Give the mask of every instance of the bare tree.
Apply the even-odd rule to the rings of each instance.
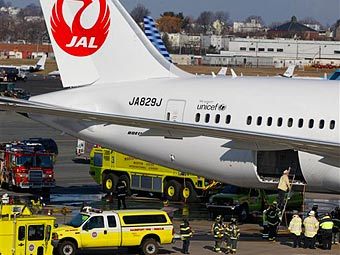
[[[197,19],[196,23],[202,27],[204,32],[206,32],[208,30],[212,23],[214,18],[214,13],[210,11],[205,11],[201,13]]]
[[[227,24],[229,19],[229,13],[224,11],[217,11],[216,13],[215,11],[214,18],[216,20],[218,20],[224,23],[225,24]]]
[[[264,26],[264,22],[261,16],[253,15],[248,16],[245,20],[245,22],[249,22],[248,23],[252,21],[250,20],[256,20],[256,22],[262,24],[260,25]]]
[[[137,24],[141,24],[139,23],[143,22],[144,17],[150,15],[150,11],[144,5],[140,4],[138,4],[131,12],[130,14],[134,20],[135,20]]]

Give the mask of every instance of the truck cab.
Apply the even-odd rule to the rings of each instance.
[[[172,242],[173,236],[173,226],[168,216],[164,211],[158,210],[132,210],[102,211],[97,209],[85,208],[85,211],[79,213],[68,223],[56,228],[53,234],[54,236],[53,245],[59,255],[73,255],[79,249],[113,248],[125,246],[132,247],[140,247],[143,253],[148,255],[157,254],[159,244],[167,244]]]
[[[52,254],[53,248],[52,243],[51,245],[52,232],[55,222],[55,218],[48,216],[34,216],[26,206],[22,205],[1,205],[0,228],[0,255],[24,255],[28,254],[35,255],[39,255]]]

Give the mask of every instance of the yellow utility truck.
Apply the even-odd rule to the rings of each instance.
[[[52,255],[53,247],[51,243],[52,233],[56,218],[48,216],[34,216],[26,205],[15,205],[3,204],[0,208],[1,211],[0,216],[0,254],[3,255]]]
[[[98,184],[101,184],[104,192],[109,193],[114,193],[116,185],[119,180],[125,181],[128,191],[143,191],[163,194],[166,199],[174,201],[194,201],[199,196],[203,196],[207,194],[209,189],[213,188],[218,183],[195,175],[182,172],[135,158],[112,150],[100,147],[93,147],[90,154],[90,174]]]
[[[96,249],[123,247],[137,247],[146,255],[153,255],[157,254],[159,244],[168,244],[172,243],[174,232],[173,225],[166,212],[159,210],[150,210],[146,209],[140,210],[131,210],[103,211],[86,207],[67,224],[55,228],[53,234],[53,245],[56,249],[57,253],[61,255],[74,255],[78,249]]]

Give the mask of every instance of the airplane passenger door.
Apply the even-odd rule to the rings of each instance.
[[[178,122],[182,122],[183,120],[184,111],[186,103],[186,101],[184,100],[176,100],[170,99],[172,100],[168,100],[166,110],[166,117],[165,115],[166,120],[171,121]]]

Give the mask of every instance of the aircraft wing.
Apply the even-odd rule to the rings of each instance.
[[[239,144],[243,142],[245,149],[257,149],[261,149],[261,145],[265,144],[273,150],[277,149],[293,149],[303,151],[322,156],[328,160],[336,159],[340,157],[340,144],[335,142],[322,142],[315,140],[309,140],[292,137],[256,132],[252,132],[235,129],[231,129],[199,125],[188,123],[177,122],[120,115],[108,113],[101,113],[61,107],[53,105],[30,101],[15,99],[4,97],[0,97],[0,110],[12,111],[20,113],[27,113],[57,116],[101,123],[136,127],[150,129],[144,133],[147,135],[162,136],[170,138],[179,138],[199,136],[205,136],[232,140]],[[249,148],[245,145],[248,143],[252,145]],[[227,143],[224,147],[229,147]]]

